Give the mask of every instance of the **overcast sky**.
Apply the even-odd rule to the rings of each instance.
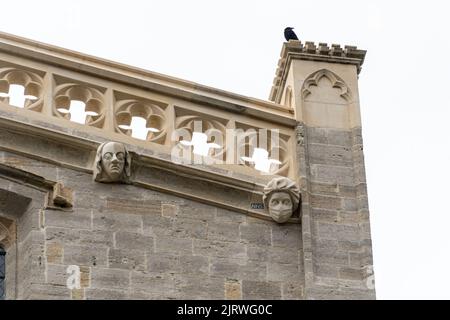
[[[450,259],[450,169],[449,121],[450,117],[449,6],[446,1],[313,1],[307,0],[279,1],[144,1],[140,0],[108,1],[79,0],[75,1],[14,1],[1,1],[0,31],[6,32],[219,88],[262,99],[268,98],[282,43],[284,26],[293,26],[300,40],[355,45],[368,51],[359,82],[374,254],[374,267],[378,299],[450,299],[450,278],[448,274]]]

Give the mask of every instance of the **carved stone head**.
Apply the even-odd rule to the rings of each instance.
[[[111,183],[117,182],[122,183],[129,183],[131,172],[131,156],[122,143],[112,142],[107,142],[102,144],[98,147],[94,167],[94,180],[98,182]]]
[[[288,221],[299,206],[300,198],[300,192],[295,182],[287,178],[279,177],[271,180],[264,189],[263,200],[266,208],[268,208],[270,216],[278,223],[283,223]]]

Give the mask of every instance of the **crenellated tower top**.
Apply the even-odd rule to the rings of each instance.
[[[361,67],[364,62],[366,51],[358,49],[356,46],[345,45],[343,49],[339,44],[332,44],[331,47],[325,43],[318,43],[317,46],[314,42],[306,41],[304,45],[301,41],[291,40],[289,42],[285,42],[282,48],[269,98],[269,100],[278,103],[280,103],[286,78],[290,67],[290,63],[292,59],[335,63],[356,65],[358,74],[361,70]]]

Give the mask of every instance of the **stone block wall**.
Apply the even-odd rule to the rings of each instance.
[[[3,162],[44,177],[54,178],[73,190],[74,205],[72,210],[66,211],[49,208],[31,211],[26,223],[18,222],[19,229],[26,228],[30,229],[28,236],[20,242],[18,254],[27,257],[21,265],[30,272],[19,269],[19,276],[26,281],[27,292],[17,298],[42,299],[302,299],[304,295],[304,285],[301,228],[299,224],[279,225],[273,222],[250,217],[243,214],[131,185],[94,183],[90,174],[38,161],[30,161],[24,157],[3,151],[2,158]],[[68,277],[67,268],[72,265],[80,266],[81,275],[81,289],[69,290],[66,285]]]
[[[361,132],[360,128],[349,130],[326,128],[305,127],[301,125],[298,129],[305,133],[298,149],[298,154],[305,164],[301,168],[302,183],[304,196],[303,209],[303,234],[305,245],[305,257],[307,285],[306,297],[313,299],[375,299],[375,293],[373,279],[373,268],[369,217]]]

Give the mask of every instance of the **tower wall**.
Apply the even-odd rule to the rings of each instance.
[[[299,41],[291,41],[284,44],[271,96],[272,101],[286,104],[286,96],[292,93],[293,109],[297,122],[297,145],[298,179],[302,189],[302,234],[304,246],[305,286],[305,299],[371,299],[375,297],[369,213],[366,181],[365,176],[358,87],[358,74],[364,59],[365,51],[358,50],[354,47],[346,47],[344,51],[334,44],[331,49],[323,43],[317,47],[308,41],[304,47]]]

